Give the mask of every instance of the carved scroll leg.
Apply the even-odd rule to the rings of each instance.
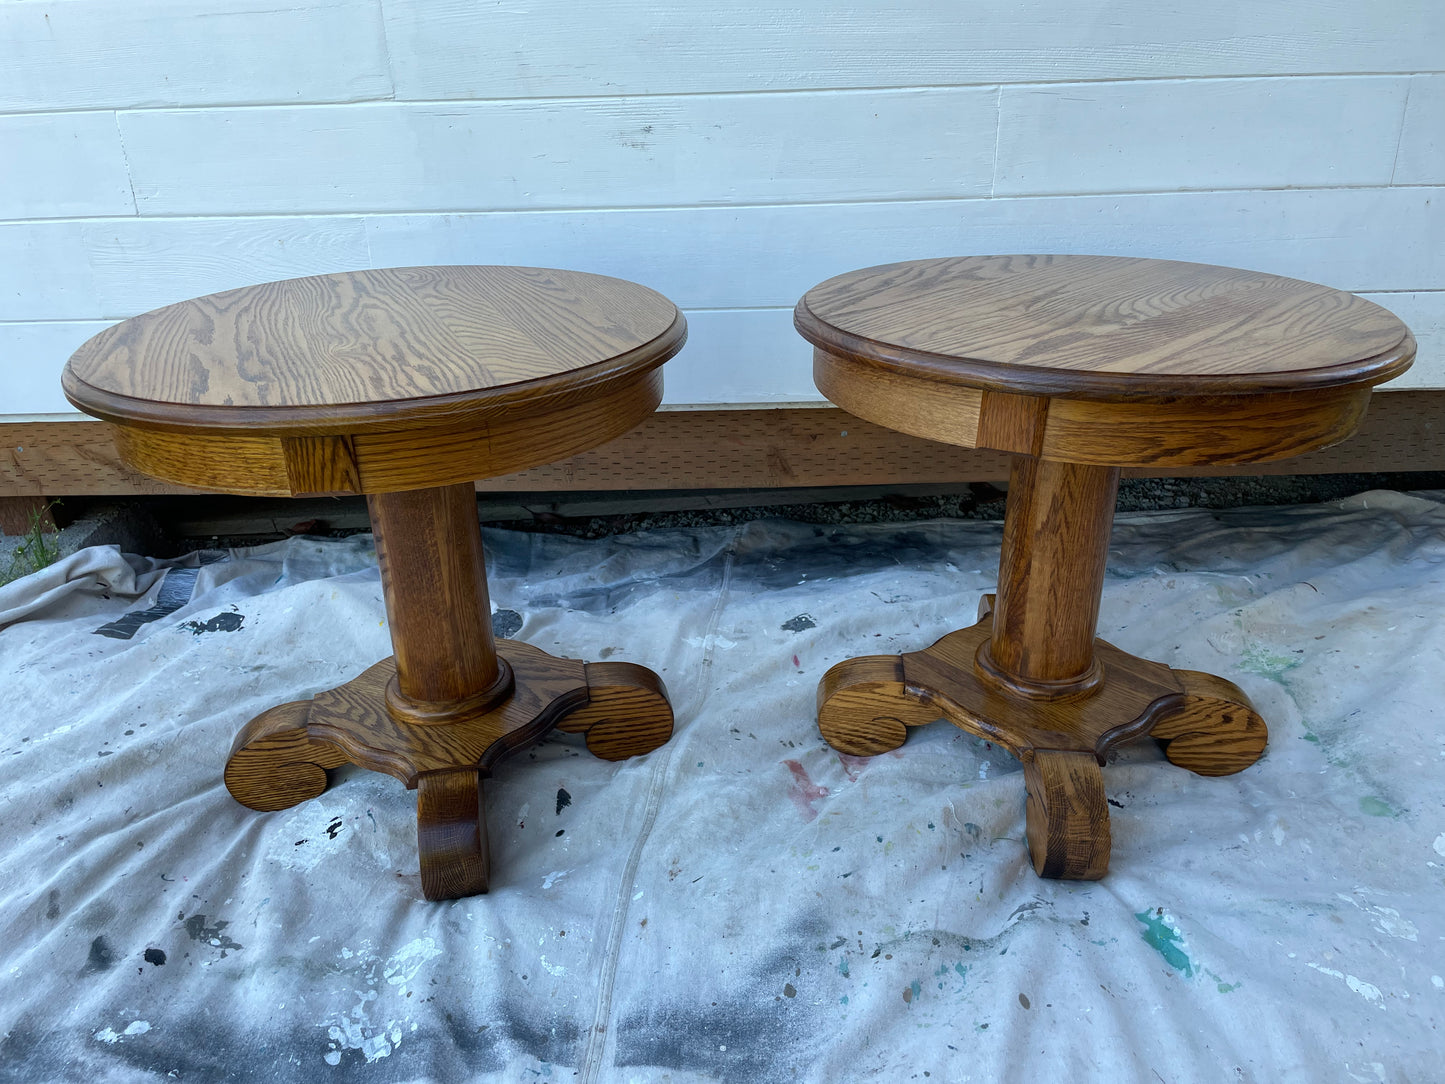
[[[1107,872],[1111,843],[1108,808],[1099,766],[1092,752],[1036,750],[1024,762],[1027,801],[1026,812],[1028,845],[1036,872],[1043,877],[1085,880],[1099,880]]]
[[[637,664],[622,662],[586,663],[585,676],[588,686],[588,702],[565,716],[557,726],[563,731],[586,734],[586,743],[590,752],[601,759],[620,760],[649,752],[666,743],[673,731],[674,716],[664,684],[654,672]]]
[[[1185,688],[1184,706],[1155,724],[1150,734],[1163,743],[1165,754],[1172,763],[1200,775],[1217,776],[1232,774],[1251,766],[1263,755],[1267,742],[1267,727],[1244,692],[1226,679],[1202,672],[1178,670],[1174,672]]]
[[[285,703],[256,716],[241,729],[234,741],[224,772],[224,781],[230,793],[241,804],[258,811],[272,811],[288,808],[321,794],[327,787],[326,770],[347,763],[348,758],[336,745],[310,737],[306,728],[311,700]]]
[[[489,885],[489,850],[480,774],[476,767],[422,773],[417,780],[417,820],[421,878],[425,898],[433,901],[465,897],[487,892]]]
[[[837,664],[826,672],[818,687],[817,697],[819,730],[825,741],[838,751],[851,756],[873,756],[899,748],[906,739],[908,726],[924,725],[940,718],[940,713],[909,692],[904,676],[903,660],[899,655],[857,657]]]

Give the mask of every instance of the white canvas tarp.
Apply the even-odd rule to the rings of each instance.
[[[1372,493],[1329,507],[1124,515],[1116,525],[1099,633],[1127,651],[1228,677],[1246,689],[1272,730],[1266,758],[1238,776],[1205,780],[1168,765],[1151,742],[1130,745],[1104,770],[1114,828],[1111,873],[1100,883],[1041,881],[1025,856],[1023,774],[1010,756],[942,722],[918,729],[898,752],[863,761],[838,756],[814,727],[814,687],[827,666],[852,655],[912,650],[967,622],[996,577],[999,525],[964,521],[831,528],[780,521],[589,540],[488,531],[491,589],[501,631],[563,656],[640,661],[662,673],[678,715],[673,741],[646,757],[613,765],[559,734],[505,762],[486,786],[495,883],[490,895],[434,905],[420,898],[413,795],[392,778],[347,768],[322,797],[278,814],[251,813],[227,796],[220,774],[234,731],[260,710],[343,682],[391,651],[370,538],[302,539],[164,564],[91,549],[0,593],[0,1081],[905,1081],[1424,1082],[1445,1079],[1445,733],[1439,708],[1445,664],[1445,507],[1430,497]]]

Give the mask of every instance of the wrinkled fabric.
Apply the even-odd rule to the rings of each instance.
[[[92,549],[0,592],[0,1081],[755,1081],[1108,1079],[1117,1081],[1418,1082],[1439,1079],[1445,980],[1445,738],[1439,707],[1445,649],[1445,508],[1434,497],[1375,492],[1329,506],[1120,516],[1111,548],[1099,634],[1125,650],[1239,683],[1271,726],[1266,757],[1237,776],[1205,779],[1170,766],[1150,741],[1125,747],[1104,770],[1114,834],[1110,875],[1094,884],[1036,878],[1025,852],[1021,767],[1002,751],[941,721],[912,731],[902,749],[867,760],[840,756],[819,739],[814,720],[816,682],[830,665],[850,656],[913,650],[972,620],[978,595],[995,587],[999,524],[955,521],[834,528],[771,520],[734,528],[659,531],[597,541],[490,531],[485,534],[498,631],[563,656],[638,661],[662,674],[678,716],[674,739],[650,755],[615,764],[592,758],[578,738],[556,734],[505,761],[485,786],[494,883],[490,895],[433,905],[420,897],[413,796],[394,778],[345,767],[320,798],[268,815],[239,807],[220,780],[234,732],[258,712],[345,682],[391,650],[371,539],[302,540],[159,563]]]

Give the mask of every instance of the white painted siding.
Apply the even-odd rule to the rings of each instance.
[[[65,412],[57,375],[72,348],[107,322],[193,295],[270,279],[358,267],[448,262],[532,263],[613,273],[660,288],[690,313],[691,343],[669,367],[667,402],[677,405],[815,401],[807,347],[790,328],[796,296],[823,277],[884,260],[973,252],[1054,251],[1149,255],[1252,267],[1353,289],[1398,312],[1417,331],[1421,360],[1398,386],[1445,387],[1445,9],[1440,0],[1292,0],[1182,5],[1151,0],[801,0],[785,9],[759,3],[622,0],[589,6],[552,0],[295,0],[284,6],[250,0],[0,0],[0,417]]]

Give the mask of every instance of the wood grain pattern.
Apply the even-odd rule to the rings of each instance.
[[[395,657],[399,697],[411,709],[406,716],[415,720],[417,713],[435,716],[446,706],[488,697],[503,675],[499,669],[492,630],[484,560],[473,487],[468,484],[370,496],[368,503]]]
[[[485,492],[561,492],[617,490],[765,488],[855,485],[956,484],[1007,479],[1011,456],[1000,452],[943,444],[893,431],[833,408],[664,412],[647,416],[634,431],[568,459],[478,483]],[[1178,467],[1169,465],[1124,468],[1124,477],[1258,475],[1445,469],[1445,392],[1376,392],[1358,431],[1341,443],[1286,460]],[[138,473],[120,460],[110,426],[85,421],[0,424],[0,495],[135,494],[183,494],[194,490]],[[286,495],[282,479],[275,495]]]
[[[1350,387],[1312,392],[1200,397],[1159,402],[1107,402],[1051,398],[1039,454],[1053,458],[1096,465],[1173,467],[1277,461],[1341,442],[1357,429],[1372,397],[1369,387]]]
[[[300,496],[320,492],[391,493],[473,481],[537,467],[617,439],[651,414],[661,399],[662,373],[656,369],[618,378],[601,388],[542,396],[524,404],[479,409],[464,419],[451,419],[445,424],[362,432],[354,436],[282,437],[115,426],[114,447],[137,469],[180,486],[241,495]]]
[[[932,381],[905,379],[878,369],[868,361],[819,349],[814,352],[813,378],[818,389],[834,403],[855,416],[894,431],[965,447],[976,447],[983,393],[978,389]]]
[[[1115,401],[1155,397],[1293,391],[1379,383],[1406,370],[1415,350],[1409,331],[1388,311],[1342,291],[1272,275],[1197,264],[1105,256],[983,256],[906,262],[850,272],[813,287],[798,304],[794,322],[803,336],[829,355],[866,360],[881,372],[914,380],[1008,392]]]
[[[1074,751],[1040,750],[1024,760],[1027,838],[1034,867],[1039,876],[1080,880],[1098,880],[1107,873],[1111,847],[1111,834],[1107,801],[1098,763],[1086,753]]]
[[[487,891],[490,876],[481,782],[501,759],[539,739],[554,727],[586,735],[588,750],[601,759],[618,760],[648,752],[665,743],[672,733],[673,715],[662,681],[650,671],[631,663],[587,663],[554,657],[519,641],[500,642],[503,664],[516,680],[508,699],[486,711],[459,714],[446,725],[400,721],[388,708],[387,692],[397,676],[396,660],[386,658],[346,684],[303,701],[280,705],[251,720],[237,735],[225,769],[225,784],[239,802],[261,812],[287,808],[320,794],[327,785],[326,769],[349,763],[390,774],[418,790],[418,838],[424,891],[428,899],[443,899]]]
[[[241,429],[250,434],[276,436],[374,431],[463,419],[469,410],[527,403],[550,394],[598,389],[612,380],[656,367],[681,348],[686,324],[670,301],[647,288],[609,277],[549,269],[464,266],[361,271],[263,284],[183,302],[124,321],[84,343],[67,365],[61,382],[74,405],[111,422],[200,431]]]
[[[325,436],[285,437],[279,441],[284,462],[288,488],[293,495],[333,495],[363,493],[353,438],[344,435]]]
[[[666,689],[660,677],[650,669],[628,662],[586,663],[585,676],[588,687],[588,703],[573,710],[559,723],[559,730],[585,734],[587,747],[593,755],[606,760],[621,760],[649,752],[665,743],[673,732],[673,713]]]
[[[1183,688],[1168,667],[1132,656],[1101,640],[1094,642],[1103,679],[1083,695],[1061,696],[1053,700],[1024,698],[999,685],[974,665],[980,649],[988,640],[993,620],[986,618],[973,626],[950,633],[925,649],[896,656],[861,656],[832,666],[818,686],[819,725],[826,721],[824,736],[836,749],[856,755],[875,755],[901,745],[907,728],[944,718],[965,731],[993,742],[1021,760],[1036,748],[1074,749],[1102,760],[1115,745],[1144,737],[1155,723],[1182,706]]]
[[[902,746],[909,729],[939,717],[1006,750],[1024,763],[1028,798],[1028,839],[1035,866],[1041,876],[1094,880],[1106,872],[1111,845],[1100,766],[1114,746],[1152,736],[1160,740],[1172,763],[1201,775],[1223,775],[1243,770],[1261,758],[1267,738],[1265,725],[1241,690],[1225,679],[1194,671],[1176,670],[1128,654],[1100,639],[1093,642],[1101,680],[1083,691],[1046,697],[1020,695],[1011,684],[1001,684],[977,662],[993,626],[992,596],[984,596],[977,625],[948,634],[927,649],[898,656],[863,656],[839,662],[827,672],[818,687],[818,725],[825,742],[855,757],[876,755]]]
[[[307,729],[311,701],[293,701],[270,708],[250,721],[237,733],[224,769],[224,782],[231,795],[241,804],[258,811],[274,811],[290,807],[321,794],[329,783],[325,770],[338,767],[347,762],[347,757],[336,745],[311,735]]]
[[[1118,468],[1086,466],[1019,455],[1013,460],[1001,553],[998,590],[992,613],[991,638],[979,662],[1017,696],[1051,698],[1088,689],[1102,677],[1094,658],[1095,634],[1119,479]]]
[[[1099,680],[1080,691],[1065,689],[1051,698],[1038,694],[1024,697],[1013,684],[998,683],[994,674],[978,665],[979,654],[991,634],[995,616],[947,635],[925,649],[900,655],[909,695],[927,703],[936,714],[1023,759],[1031,748],[1078,749],[1102,760],[1114,746],[1144,737],[1156,721],[1179,705],[1183,688],[1167,666],[1133,656],[1102,640],[1094,640],[1094,654],[1100,673]]]
[[[1268,738],[1268,728],[1248,697],[1238,686],[1224,678],[1198,671],[1180,670],[1174,672],[1186,689],[1182,706],[1161,719],[1151,730],[1151,736],[1160,740],[1170,762],[1200,775],[1217,776],[1233,774],[1254,764],[1264,753]]]
[[[487,892],[490,886],[490,863],[485,811],[480,773],[474,767],[455,770],[431,772],[418,777],[417,799],[418,848],[424,897],[433,901],[458,898]]]
[[[871,757],[901,747],[907,737],[907,727],[923,725],[941,717],[941,712],[910,688],[905,676],[902,656],[857,657],[831,667],[819,683],[816,700],[817,716],[820,733],[831,746],[848,755]]]

